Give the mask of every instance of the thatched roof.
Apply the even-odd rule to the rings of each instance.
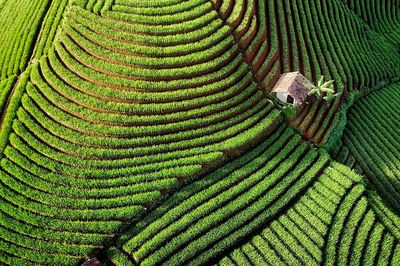
[[[307,83],[308,84],[312,84],[308,79],[303,76],[300,72],[296,71],[297,72],[291,72],[282,74],[282,75],[272,91],[273,92],[280,93],[278,92],[286,93],[292,97],[299,103],[303,103],[306,99],[308,95]]]

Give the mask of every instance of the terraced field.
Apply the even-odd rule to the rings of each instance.
[[[0,137],[0,265],[78,265],[95,256],[105,265],[400,265],[399,152],[400,53],[399,44],[400,4],[398,0],[334,1],[272,0],[159,0],[151,1],[129,0],[0,0]],[[335,80],[335,90],[343,93],[329,104],[322,100],[303,105],[295,119],[287,120],[270,92],[283,72],[298,71],[314,82],[322,75]]]
[[[400,161],[399,128],[400,124],[397,118],[399,116],[400,84],[396,83],[381,90],[372,93],[358,102],[353,106],[349,115],[349,122],[344,132],[342,140],[342,145],[337,155],[337,159],[350,167],[354,168],[365,175],[369,179],[370,183],[382,197],[388,200],[393,207],[398,210],[400,197],[399,184],[400,178],[399,171]]]

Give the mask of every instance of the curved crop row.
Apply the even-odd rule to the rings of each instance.
[[[43,19],[51,2],[50,0],[43,1],[39,0],[34,1],[30,0],[21,0],[17,1],[6,1],[0,13],[0,23],[2,30],[0,41],[0,79],[3,79],[12,75],[17,74],[25,70],[34,48],[36,39]],[[18,9],[18,13],[14,11]]]
[[[13,86],[16,80],[16,76],[12,76],[0,82],[0,117],[3,116],[5,108],[7,107],[7,102],[9,98],[9,96],[13,88]],[[1,120],[0,123],[1,125]]]
[[[324,172],[299,200],[282,215],[270,223],[259,233],[231,252],[219,261],[219,265],[281,265],[285,264],[294,265],[396,265],[400,260],[400,246],[398,233],[393,234],[375,213],[375,210],[368,201],[364,187],[360,182],[360,176],[354,174],[349,169],[333,162]]]
[[[328,155],[312,150],[300,140],[300,136],[285,127],[280,127],[273,135],[252,151],[208,175],[196,182],[184,187],[151,213],[140,221],[127,233],[122,236],[117,242],[122,252],[115,248],[110,249],[109,254],[111,261],[118,265],[122,265],[129,260],[135,263],[150,265],[158,265],[162,263],[166,265],[201,264],[206,264],[230,249],[239,241],[270,221],[295,202],[325,169],[329,161]],[[124,254],[130,254],[127,258]]]
[[[356,170],[359,174],[363,175],[363,171],[356,159],[351,153],[349,149],[345,146],[341,145],[337,152],[335,156],[335,160],[342,163],[346,165],[352,169]]]
[[[336,89],[345,93],[328,106],[321,101],[307,105],[291,124],[300,129],[305,137],[319,143],[323,143],[338,120],[337,112],[349,91],[374,86],[398,76],[399,57],[396,49],[340,1],[218,0],[104,0],[0,1],[0,22],[4,28],[4,37],[0,41],[0,163],[0,264],[23,265],[75,265],[105,249],[110,260],[117,265],[143,264],[170,265],[225,263],[349,264],[389,264],[399,261],[398,239],[400,222],[395,213],[373,192],[366,192],[358,177],[340,165],[333,163],[325,152],[311,148],[302,136],[281,122],[281,114],[266,97],[283,72],[299,70],[314,81],[322,74],[336,80]],[[390,90],[366,99],[364,104],[357,104],[351,114],[339,156],[345,162],[369,176],[379,194],[397,208],[399,201],[397,127],[396,117],[400,115],[393,100],[400,98],[395,86]],[[32,65],[26,68],[30,56]]]
[[[400,191],[400,168],[399,170],[400,147],[398,142],[399,134],[398,129],[400,125],[398,121],[399,112],[398,107],[398,103],[400,99],[399,84],[397,83],[384,88],[363,98],[354,105],[349,114],[348,122],[342,140],[343,146],[347,148],[358,163],[364,174],[368,176],[371,183],[383,198],[389,201],[395,209],[399,209]]]
[[[349,91],[366,87],[373,87],[382,80],[398,76],[397,67],[399,63],[399,58],[395,49],[385,43],[384,39],[369,29],[357,16],[353,14],[338,1],[267,1],[248,0],[250,1],[215,0],[213,5],[223,20],[230,26],[236,40],[246,55],[246,60],[253,70],[253,74],[266,92],[270,91],[282,72],[299,71],[315,82],[321,74],[336,80],[336,91]],[[328,106],[321,101],[307,105],[297,119],[292,121],[292,125],[301,129],[306,137],[320,143],[324,143],[340,119],[336,115],[341,105],[346,99],[346,92],[342,97]]]
[[[389,0],[384,2],[376,0],[370,0],[362,2],[357,1],[353,0],[340,0],[343,2],[361,18],[374,30],[379,33],[383,36],[390,42],[398,47],[400,44],[400,2],[397,0]]]
[[[280,114],[260,91],[238,45],[209,2],[158,2],[163,5],[155,17],[145,8],[132,8],[123,1],[115,1],[115,9],[109,9],[110,1],[73,1],[67,11],[53,43],[40,45],[42,57],[30,66],[16,86],[17,91],[2,128],[0,184],[0,263],[20,264],[22,258],[29,264],[73,265],[79,263],[85,257],[96,253],[115,238],[115,234],[133,224],[169,194],[185,184],[214,169],[229,159],[235,158],[264,139],[280,124]],[[46,24],[61,18],[49,13]],[[55,32],[56,27],[42,28],[43,32]],[[51,13],[62,8],[62,1],[59,6],[51,6]],[[184,16],[178,12],[188,9]]]
[[[69,0],[52,0],[45,17],[41,21],[41,28],[38,36],[36,42],[35,47],[33,51],[32,58],[39,60],[43,55],[47,54],[47,52],[51,47],[62,19],[65,10]]]

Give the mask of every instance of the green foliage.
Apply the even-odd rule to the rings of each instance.
[[[61,19],[62,21],[64,11],[68,3],[68,0],[53,0],[47,12],[47,13],[42,22],[41,27],[35,46],[32,56],[32,58],[39,60],[42,56],[46,54],[51,47],[58,30]]]
[[[13,86],[15,82],[17,77],[16,76],[12,76],[0,82],[0,118],[3,114],[4,115],[5,110],[11,91],[12,93]]]
[[[0,12],[0,25],[2,25],[2,30],[0,44],[0,80],[20,73],[25,70],[28,64],[39,33],[42,21],[46,14],[50,5],[51,1],[33,0],[26,0],[22,1],[6,1]]]
[[[258,233],[240,247],[235,249],[220,261],[219,265],[241,264],[250,258],[258,258],[252,261],[252,265],[281,264],[330,265],[367,264],[371,263],[375,255],[382,264],[391,264],[391,257],[396,253],[395,248],[399,247],[398,242],[391,234],[382,230],[383,226],[369,207],[369,203],[365,195],[365,188],[359,182],[361,178],[345,167],[333,162],[297,202],[278,218],[270,222]]]
[[[400,223],[396,212],[398,199],[397,132],[396,91],[372,100],[365,107],[357,105],[349,120],[353,125],[345,130],[344,149],[338,147],[337,153],[345,162],[363,169],[371,179],[367,191],[361,177],[342,165],[333,162],[325,151],[311,147],[298,132],[319,143],[328,140],[326,147],[333,148],[342,132],[334,133],[335,128],[344,129],[346,112],[356,96],[372,91],[379,84],[396,79],[400,60],[395,47],[397,35],[389,39],[385,31],[396,27],[392,7],[373,9],[370,1],[362,7],[350,1],[266,1],[97,0],[10,1],[0,0],[0,20],[2,27],[0,46],[0,109],[2,113],[0,138],[0,265],[78,265],[90,256],[106,257],[110,264],[121,265],[205,265],[218,262],[225,265],[260,264],[318,265],[323,264],[394,264],[400,257]],[[333,80],[326,82],[322,78],[312,93],[331,104],[312,103],[299,114],[295,107],[288,107],[281,111],[265,97],[282,73],[297,70],[314,80],[323,75]],[[382,23],[370,20],[370,10],[378,10]],[[282,119],[282,114],[299,128],[291,130]],[[340,93],[360,90],[346,98],[339,98]],[[363,115],[373,117],[368,121],[363,120]]]
[[[299,110],[299,108],[295,106],[291,105],[287,105],[289,106],[285,106],[282,110],[282,113],[284,116],[288,121],[293,120],[295,119],[298,114]]]
[[[398,156],[399,146],[397,139],[399,134],[397,128],[399,125],[397,118],[398,115],[396,106],[399,98],[398,93],[399,84],[397,83],[386,87],[372,93],[356,102],[352,107],[348,117],[348,122],[342,138],[343,145],[349,149],[351,155],[356,159],[357,163],[365,174],[369,176],[372,185],[385,200],[389,201],[394,208],[398,208],[399,191],[400,185],[398,181],[400,173],[397,167],[399,155]]]
[[[122,229],[134,223],[181,186],[195,180],[259,143],[271,134],[281,121],[280,114],[265,98],[254,81],[250,70],[242,58],[238,45],[232,45],[233,37],[229,35],[229,30],[210,9],[210,4],[198,3],[183,14],[170,9],[170,15],[152,18],[121,12],[110,13],[112,1],[90,1],[72,3],[66,7],[66,1],[53,1],[44,22],[31,65],[17,81],[1,129],[0,195],[3,200],[0,209],[11,217],[11,221],[20,219],[28,225],[15,230],[19,224],[15,222],[0,228],[0,248],[10,255],[0,259],[0,263],[9,263],[8,257],[21,257],[35,264],[48,264],[67,265],[76,264],[86,256],[96,253]],[[177,34],[183,27],[188,27],[188,33]],[[2,246],[2,241],[12,242],[9,246]],[[126,21],[141,23],[140,27]],[[126,264],[120,256],[116,261]],[[171,23],[186,19],[186,23]],[[64,18],[59,14],[66,10]]]
[[[308,85],[307,87],[309,91],[308,94],[310,96],[316,95],[319,100],[321,98],[327,102],[331,102],[334,98],[341,96],[341,92],[335,94],[334,85],[334,80],[324,81],[324,76],[322,75],[319,80],[317,84],[318,85]]]
[[[234,244],[237,240],[267,221],[275,214],[284,208],[295,195],[302,192],[319,173],[325,169],[328,158],[313,151],[306,152],[305,145],[297,146],[299,141],[298,137],[294,137],[292,131],[287,130],[283,133],[278,131],[270,139],[259,146],[254,151],[197,182],[184,188],[170,199],[166,204],[161,205],[159,210],[134,227],[130,235],[126,235],[120,240],[123,250],[128,253],[138,262],[157,264],[164,258],[169,258],[167,263],[176,264],[181,264],[188,261],[195,262],[201,262],[219,254]],[[290,171],[292,164],[298,164],[296,168]],[[200,247],[210,247],[201,252]],[[279,151],[283,144],[285,148]]]

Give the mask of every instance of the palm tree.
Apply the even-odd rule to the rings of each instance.
[[[324,76],[321,76],[321,77],[318,82],[317,85],[312,84],[312,85],[307,86],[309,91],[308,94],[310,96],[315,95],[319,98],[321,98],[328,102],[332,101],[335,98],[341,95],[341,92],[335,94],[335,91],[333,87],[334,80],[331,80],[324,82]]]

